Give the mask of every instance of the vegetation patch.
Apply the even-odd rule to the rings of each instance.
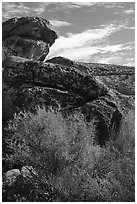
[[[36,174],[30,170],[31,175],[28,179],[21,177],[17,180],[12,189],[3,184],[3,199],[6,201],[26,201],[30,202],[39,201],[67,201],[72,202],[76,201],[101,202],[131,202],[135,201],[135,187],[134,178],[135,174],[134,161],[134,113],[130,112],[123,120],[118,138],[114,141],[111,140],[107,142],[106,147],[101,147],[96,144],[96,138],[95,121],[86,122],[83,115],[78,112],[76,112],[65,118],[58,112],[56,112],[51,109],[47,111],[43,108],[38,108],[36,113],[22,112],[14,117],[14,120],[9,123],[7,131],[7,142],[11,153],[6,157],[6,161],[11,169],[17,164],[30,166],[35,170]]]

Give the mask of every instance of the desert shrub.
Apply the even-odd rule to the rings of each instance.
[[[103,161],[103,163],[100,160],[98,164],[102,167],[98,169],[104,168],[105,161],[109,163],[105,165],[105,174],[107,179],[112,183],[115,190],[118,189],[118,192],[115,194],[118,196],[114,196],[114,201],[131,201],[133,202],[135,198],[135,116],[133,111],[130,111],[125,117],[124,115],[122,122],[120,131],[119,136],[116,141],[109,141],[105,150],[104,148],[104,154],[101,155],[100,159]],[[100,173],[101,177],[103,174],[101,171]],[[103,160],[101,158],[103,156]]]
[[[4,61],[8,59],[8,57],[9,57],[13,54],[13,50],[12,45],[10,49],[7,45],[3,44],[2,47],[2,61],[6,62]]]
[[[50,191],[48,200],[43,197],[43,201],[89,201],[87,202],[98,201],[107,202],[114,201],[112,202],[123,201],[134,201],[134,128],[133,126],[134,122],[133,114],[130,113],[123,121],[119,137],[116,141],[110,141],[106,144],[106,148],[102,148],[95,143],[96,134],[94,121],[87,123],[82,114],[77,112],[65,118],[63,118],[62,114],[58,112],[55,113],[52,109],[47,111],[45,109],[38,108],[37,113],[34,114],[30,113],[21,113],[15,116],[13,121],[11,121],[8,127],[9,135],[8,143],[11,150],[11,152],[7,159],[11,167],[15,164],[20,163],[33,166],[33,168],[37,171],[38,175],[37,179],[39,192],[35,201],[40,201],[41,194],[45,195],[45,192]],[[48,185],[49,187],[44,188]]]
[[[2,60],[5,60],[7,55],[8,55],[9,52],[8,51],[7,47],[4,45],[2,45]]]

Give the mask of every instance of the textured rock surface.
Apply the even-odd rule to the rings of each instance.
[[[57,64],[64,65],[68,67],[72,67],[82,72],[82,73],[89,74],[90,74],[86,66],[82,65],[81,64],[68,59],[60,56],[59,57],[55,57],[51,59],[46,61],[47,62]]]
[[[8,171],[7,171],[4,178],[5,182],[4,181],[5,185],[10,186],[14,185],[14,184],[19,176],[21,176],[21,171],[20,173],[19,169],[12,169]]]
[[[9,52],[11,52],[15,55],[26,58],[38,60],[40,56],[44,54],[43,61],[47,55],[49,51],[49,47],[54,43],[56,38],[57,38],[57,34],[52,30],[51,29],[50,23],[46,20],[42,18],[38,17],[28,17],[16,18],[16,17],[2,23],[2,32],[3,46],[7,48]]]
[[[111,129],[117,133],[119,128],[120,122],[122,116],[119,110],[120,106],[118,102],[119,98],[118,96],[121,96],[120,87],[120,83],[118,84],[119,77],[128,75],[134,78],[134,67],[129,68],[122,66],[109,65],[90,63],[77,63],[65,58],[59,57],[54,58],[43,63],[36,59],[32,61],[33,57],[29,57],[20,53],[23,51],[17,53],[18,56],[12,55],[3,60],[3,120],[6,121],[13,118],[14,113],[17,113],[22,110],[34,111],[37,106],[52,106],[62,112],[73,112],[74,110],[78,110],[84,113],[88,121],[95,116],[98,120],[97,125],[98,141],[102,146],[109,137]],[[49,22],[43,19],[27,17],[19,19],[15,18],[3,23],[3,43],[10,47],[9,42],[13,38],[12,44],[16,52],[16,46],[20,41],[22,46],[26,47],[27,43],[31,45],[40,43],[44,43],[45,46],[53,44],[57,36],[55,32],[51,30]],[[116,90],[112,90],[114,83],[117,88]],[[131,87],[133,93],[135,88]],[[31,54],[31,49],[27,53]],[[130,81],[128,77],[126,79]]]
[[[113,96],[113,97],[117,103],[123,111],[134,109],[135,93],[135,67],[131,67],[118,65],[106,64],[93,63],[75,62],[71,60],[61,57],[56,57],[46,61],[49,62],[56,64],[64,65],[68,67],[73,67],[73,69],[75,69],[80,70],[83,74],[88,75],[94,76],[95,79],[100,83],[107,87],[109,91],[109,95]]]
[[[114,98],[110,95],[108,90],[106,86],[99,82],[93,77],[82,72],[72,67],[48,62],[44,63],[40,62],[34,62],[30,60],[17,57],[10,57],[4,64],[3,76],[3,80],[6,85],[3,92],[3,119],[7,120],[13,117],[13,112],[18,112],[21,110],[34,110],[37,105],[53,106],[63,112],[76,110],[82,111],[86,115],[88,120],[94,115],[98,118],[98,123],[97,127],[99,135],[98,142],[103,145],[105,141],[108,140],[110,129],[112,126],[112,122],[120,124],[121,115],[116,104],[115,103]],[[6,110],[7,104],[10,104],[9,109],[12,108],[8,112],[8,114]],[[117,119],[113,120],[114,113]],[[116,131],[118,131],[118,127],[116,124]]]
[[[68,105],[76,106],[77,107],[82,105],[89,101],[91,101],[99,97],[107,94],[107,88],[104,86],[99,84],[93,77],[84,75],[75,69],[61,65],[49,63],[45,63],[33,62],[29,60],[25,60],[21,58],[14,57],[10,57],[10,59],[6,61],[4,65],[3,76],[3,82],[9,87],[5,87],[3,94],[3,100],[8,98],[11,103],[17,108],[25,105],[25,103],[27,107],[32,101],[36,104],[41,102],[41,103],[45,102],[48,106],[50,100],[55,102],[55,101],[60,103],[61,107],[65,108]],[[11,91],[13,93],[10,95]]]
[[[29,179],[36,175],[37,175],[36,171],[34,170],[32,166],[23,166],[21,169],[21,173],[22,177],[26,178],[30,178]]]

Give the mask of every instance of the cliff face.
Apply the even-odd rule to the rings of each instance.
[[[13,118],[14,113],[21,111],[21,110],[34,111],[37,106],[44,106],[48,107],[51,106],[63,113],[69,112],[70,113],[76,110],[83,113],[88,121],[95,117],[97,118],[96,126],[98,134],[98,141],[100,145],[105,144],[105,141],[109,139],[109,136],[112,129],[117,134],[122,116],[121,112],[117,103],[114,91],[110,91],[110,87],[103,83],[103,81],[91,72],[93,66],[91,63],[91,66],[74,62],[70,60],[61,57],[52,59],[45,62],[41,62],[38,59],[42,52],[46,53],[47,51],[46,45],[52,45],[57,37],[56,33],[49,28],[49,22],[39,18],[26,18],[17,19],[15,18],[3,23],[3,45],[10,49],[11,44],[15,52],[3,60],[3,120],[6,121]],[[31,55],[32,50],[28,48],[27,43],[31,46],[35,45],[38,50],[38,54]],[[43,44],[40,47],[36,46],[39,42]],[[107,73],[111,74],[109,68]]]

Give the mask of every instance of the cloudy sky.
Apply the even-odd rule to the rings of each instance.
[[[25,16],[40,16],[50,21],[53,29],[57,31],[58,35],[58,38],[55,42],[50,48],[50,52],[47,57],[49,59],[56,56],[60,56],[68,58],[77,61],[91,62],[106,63],[118,64],[125,65],[134,66],[135,56],[135,3],[131,2],[122,2],[124,3],[116,2],[105,2],[107,3],[99,2],[21,2],[2,2],[2,8],[3,10],[2,15],[3,21],[16,16],[18,17]]]

